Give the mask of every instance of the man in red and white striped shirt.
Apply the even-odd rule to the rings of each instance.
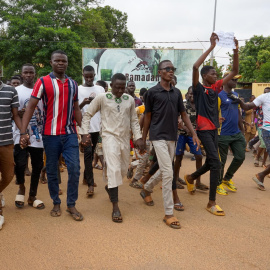
[[[23,117],[22,124],[20,144],[24,147],[29,143],[29,138],[26,129],[35,108],[39,100],[42,99],[43,103],[44,116],[43,133],[43,139],[44,147],[47,159],[46,164],[49,191],[54,205],[50,216],[57,217],[61,215],[60,205],[61,201],[58,194],[59,188],[57,173],[58,160],[61,152],[65,160],[68,170],[67,208],[67,210],[77,222],[82,220],[83,216],[79,213],[75,207],[75,203],[78,197],[78,188],[80,169],[78,143],[76,128],[76,121],[80,126],[82,118],[78,103],[78,87],[76,82],[71,79],[65,74],[68,64],[68,58],[65,52],[59,50],[52,52],[50,64],[53,70],[49,75],[39,78],[34,87],[30,100]]]

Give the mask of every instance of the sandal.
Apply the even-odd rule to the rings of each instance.
[[[131,187],[138,189],[143,189],[143,184],[141,182],[137,181],[133,182],[132,182],[128,185]]]
[[[154,201],[152,200],[151,195],[146,195],[145,190],[142,190],[140,193],[141,196],[146,204],[146,205],[151,206],[155,205],[154,204]]]
[[[96,164],[94,167],[94,168],[99,170],[103,170],[103,169],[100,165]]]
[[[194,184],[189,183],[187,179],[187,176],[189,175],[185,175],[184,178],[187,185],[187,188],[191,195],[195,194],[196,189],[194,185]]]
[[[259,167],[259,160],[255,158],[254,161],[254,165],[255,167]]]
[[[115,212],[112,212],[112,221],[118,223],[122,223],[123,221],[120,211],[119,210]]]
[[[174,209],[177,211],[184,211],[184,206],[180,201],[179,203],[175,203],[174,205]]]
[[[68,212],[72,217],[75,221],[82,221],[83,219],[83,215],[79,212],[73,213],[68,209],[65,211]]]
[[[175,217],[167,218],[167,220],[165,216],[163,220],[169,227],[170,227],[174,229],[180,229],[181,227],[179,220]]]
[[[204,191],[209,190],[209,187],[206,185],[201,183],[198,185],[196,185],[196,189]]]
[[[91,196],[95,195],[94,194],[94,187],[92,186],[90,186],[87,191],[86,195]],[[90,189],[91,188],[93,189]]]
[[[217,216],[225,216],[225,213],[224,212],[219,205],[215,205],[209,208],[206,208],[206,210],[213,214]]]
[[[45,207],[44,203],[40,200],[35,199],[33,202],[30,202],[28,199],[28,205],[40,210],[44,209]]]
[[[45,176],[40,176],[40,183],[43,184],[47,184],[47,180]]]
[[[262,191],[265,191],[266,190],[262,182],[258,180],[257,176],[253,177],[252,180],[256,183],[258,188]]]
[[[50,211],[50,215],[53,217],[57,217],[61,216],[61,212],[60,207],[59,209],[55,209],[57,210],[53,209]]]
[[[15,198],[15,206],[18,208],[22,208],[24,207],[25,195],[23,195],[17,194]]]

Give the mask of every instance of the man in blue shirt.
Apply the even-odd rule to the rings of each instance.
[[[245,139],[243,133],[244,133],[242,119],[238,104],[234,103],[233,100],[228,97],[232,92],[232,89],[236,87],[237,81],[240,77],[240,75],[235,75],[228,83],[224,84],[223,89],[218,96],[218,105],[221,116],[222,121],[220,133],[218,141],[219,152],[221,160],[222,165],[220,177],[217,189],[217,193],[221,195],[228,195],[227,191],[224,188],[224,186],[230,190],[236,192],[237,189],[234,184],[232,180],[233,176],[238,169],[242,164],[245,159]],[[227,158],[229,146],[231,149],[234,157],[224,177],[224,168]],[[238,96],[237,92],[233,92],[234,95]],[[230,73],[225,73],[224,76],[225,77]]]

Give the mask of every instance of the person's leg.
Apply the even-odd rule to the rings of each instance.
[[[47,175],[48,187],[50,195],[50,196],[53,201],[54,206],[51,212],[51,215],[55,217],[61,215],[60,207],[61,201],[59,197],[59,182],[57,174],[58,162],[60,155],[62,151],[62,145],[60,140],[60,136],[52,136],[54,135],[47,136],[43,135],[43,140],[44,148],[46,155],[46,167]]]
[[[263,185],[265,176],[267,176],[270,172],[270,164],[269,164],[264,171],[261,172],[255,175],[257,177],[253,178],[253,179],[258,185],[260,189],[262,190],[266,190],[265,189]],[[268,155],[270,154],[270,131],[262,129],[262,137],[265,144]],[[256,178],[258,182],[259,180],[259,183],[257,182],[256,181]],[[261,185],[262,187],[261,189],[260,187]]]
[[[32,168],[32,172],[30,186],[29,195],[28,204],[32,205],[33,203],[36,199],[37,192],[39,180],[39,178],[43,165],[43,148],[28,147],[28,151],[30,155],[31,159]],[[44,204],[43,203],[39,205],[36,207],[41,209],[44,208]]]
[[[221,161],[221,169],[220,176],[218,182],[218,186],[222,184],[222,180],[224,175],[224,169],[226,162],[228,154],[228,150],[231,142],[231,136],[219,136],[218,141],[218,148]],[[220,194],[223,195],[225,194]]]
[[[186,140],[187,136],[181,135],[179,135],[176,147],[175,155],[176,155],[174,166],[174,179],[177,180],[179,179],[180,170],[181,166],[181,164],[183,157],[185,149]]]
[[[172,188],[173,174],[172,163],[174,155],[175,150],[175,142],[171,141],[167,141],[161,140],[159,141],[154,141],[152,142],[155,149],[160,169],[162,177],[162,190],[163,198],[165,213],[165,218],[168,218],[173,217],[173,209],[174,205],[173,203]]]
[[[9,185],[13,178],[14,174],[14,161],[13,150],[14,146],[13,144],[9,144],[11,145],[0,146],[0,170],[1,174],[0,181],[0,193]]]
[[[234,184],[231,180],[233,177],[235,173],[240,167],[244,161],[245,159],[245,139],[242,133],[241,132],[237,134],[232,136],[231,135],[231,139],[230,146],[234,157],[223,179],[223,184],[227,186],[231,191],[235,191],[237,190]]]
[[[25,184],[24,186],[25,180],[25,174],[24,174],[27,162],[27,154],[28,156],[27,148],[22,149],[19,144],[16,144],[14,147],[14,158],[15,166],[16,184],[20,186],[19,187],[18,195],[25,195]],[[15,205],[20,208],[21,207],[25,204],[24,203],[23,201],[15,201]]]

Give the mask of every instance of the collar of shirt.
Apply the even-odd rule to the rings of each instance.
[[[51,78],[56,79],[62,81],[60,79],[55,76],[53,72],[52,71],[49,75]],[[65,73],[65,83],[69,78]]]
[[[173,87],[170,83],[170,87],[171,87],[169,91],[165,89],[161,86],[160,81],[157,85],[157,90],[161,91],[159,92],[166,91],[167,92],[174,91],[175,87]]]

